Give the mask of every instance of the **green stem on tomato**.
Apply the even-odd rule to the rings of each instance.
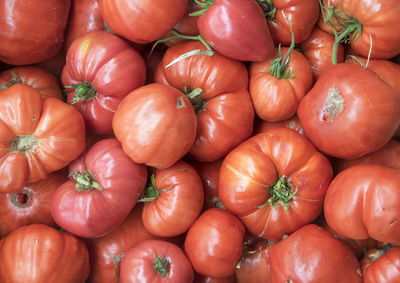
[[[266,18],[269,20],[274,20],[276,16],[276,11],[277,11],[273,4],[273,1],[271,0],[256,0],[256,1],[262,9]]]
[[[155,260],[153,264],[153,267],[157,274],[158,274],[163,277],[168,277],[169,266],[169,262],[168,259],[154,255]]]
[[[198,5],[201,9],[198,11],[190,13],[189,16],[199,16],[206,12],[211,5],[212,5],[215,0],[204,0],[200,1],[198,0],[194,0],[194,3]]]
[[[76,182],[76,186],[75,186],[77,191],[83,191],[98,190],[102,191],[103,189],[96,181],[94,177],[89,170],[86,171],[81,173],[75,172],[71,172],[70,175]]]
[[[97,95],[97,91],[96,90],[91,83],[87,82],[81,82],[77,84],[72,84],[64,88],[71,88],[75,89],[75,94],[73,98],[70,102],[71,104],[75,104],[77,102],[81,100],[83,100],[87,101],[92,99]]]
[[[266,206],[271,205],[271,207],[278,207],[285,206],[285,210],[288,210],[290,205],[290,201],[296,194],[297,190],[293,190],[293,188],[291,184],[290,184],[285,176],[281,176],[283,177],[278,178],[277,182],[270,188],[270,197],[266,203],[262,205],[261,205],[257,208],[261,208]]]

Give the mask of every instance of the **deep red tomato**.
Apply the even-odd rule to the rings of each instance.
[[[191,156],[200,161],[214,161],[224,156],[234,147],[249,137],[252,131],[254,116],[254,112],[248,89],[248,73],[243,63],[229,59],[218,54],[211,56],[199,55],[186,58],[167,68],[165,66],[183,54],[195,49],[204,50],[204,46],[198,42],[193,41],[182,43],[169,48],[165,54],[155,73],[155,81],[172,86],[177,89],[186,93],[197,114],[197,135],[193,146],[190,151]]]
[[[89,257],[87,248],[82,240],[66,232],[57,230],[43,224],[33,224],[28,226],[24,226],[14,231],[0,240],[0,282],[5,283],[25,282],[36,283],[83,283],[89,275]]]
[[[297,116],[296,115],[289,118],[289,119],[277,122],[270,122],[259,119],[255,122],[255,126],[254,128],[253,135],[266,131],[270,129],[279,128],[289,128],[294,130],[298,132],[299,134],[304,135],[304,129],[301,124]]]
[[[184,245],[186,253],[190,260],[195,270],[202,275],[214,277],[227,277],[234,274],[236,266],[241,256],[242,244],[245,233],[245,228],[241,222],[237,217],[225,210],[218,208],[212,208],[203,213],[190,228],[186,236]]]
[[[325,154],[344,159],[354,159],[377,150],[382,147],[390,140],[400,123],[400,95],[389,85],[378,77],[375,73],[360,66],[342,63],[333,66],[323,73],[309,93],[303,98],[299,105],[297,114],[304,128],[306,135],[317,148]]]
[[[261,7],[253,0],[205,0],[204,2],[207,9],[198,19],[198,27],[201,35],[208,43],[211,47],[224,56],[237,60],[244,61],[261,61],[273,55],[275,49],[273,40]]]
[[[50,213],[50,201],[52,196],[55,191],[67,178],[67,172],[64,170],[49,174],[46,179],[30,184],[26,184],[22,190],[18,193],[12,194],[0,194],[0,237],[8,234],[14,230],[22,226],[38,223],[54,227],[57,227]]]
[[[150,184],[146,188],[140,201],[145,202],[142,215],[143,224],[149,232],[155,235],[165,237],[170,237],[180,235],[187,231],[199,215],[202,209],[204,201],[204,190],[202,184],[201,178],[194,168],[184,161],[179,161],[167,169],[156,170]]]
[[[85,147],[85,128],[82,116],[75,108],[55,98],[46,98],[42,99],[38,91],[31,87],[23,84],[17,84],[0,92],[0,140],[1,144],[0,155],[0,192],[17,193],[22,189],[26,182],[35,182],[46,178],[49,173],[61,169],[67,165],[81,154]]]
[[[194,276],[194,272],[189,260],[181,249],[177,246],[169,242],[157,240],[148,240],[140,243],[128,250],[124,256],[121,263],[120,278],[120,283],[152,283],[165,282],[174,283],[193,282]]]
[[[58,53],[62,47],[64,36],[64,31],[68,18],[70,6],[70,0],[53,0],[27,1],[9,0],[7,1],[2,1],[0,5],[0,26],[2,27],[0,35],[0,60],[9,64],[16,65],[26,65],[40,62],[50,58]]]
[[[78,236],[88,238],[94,238],[102,236],[110,232],[121,224],[135,205],[141,194],[146,183],[147,173],[146,167],[135,163],[123,152],[121,144],[115,139],[106,139],[96,143],[83,155],[70,164],[69,171],[73,180],[69,180],[59,187],[51,199],[51,213],[56,223],[62,228]]]
[[[307,139],[292,129],[282,128],[272,129],[252,137],[231,151],[225,158],[221,167],[219,181],[219,195],[224,206],[230,211],[239,216],[251,233],[265,239],[280,240],[284,234],[292,233],[301,227],[313,221],[321,213],[323,206],[323,199],[332,177],[332,168],[327,158],[317,151]]]
[[[383,282],[381,283],[400,282],[400,247],[393,247],[389,245],[381,248],[373,249],[369,250],[361,261],[361,265],[363,276],[363,282],[368,283]]]
[[[195,139],[197,122],[195,113],[189,99],[182,93],[170,86],[154,83],[139,88],[129,93],[119,106],[115,114],[113,121],[113,126],[114,134],[121,143],[126,154],[133,160],[138,163],[143,163],[149,166],[161,169],[168,168],[182,158],[189,150],[192,146]]]
[[[249,89],[254,108],[256,113],[261,119],[272,122],[286,120],[296,114],[297,108],[300,101],[307,92],[311,89],[313,80],[311,68],[307,59],[299,52],[295,50],[290,50],[290,61],[285,69],[282,69],[282,62],[277,64],[276,58],[283,59],[290,49],[284,46],[281,51],[281,56],[278,57],[279,50],[276,50],[274,56],[264,61],[258,62],[253,62],[250,67],[250,80]]]
[[[83,36],[74,41],[68,51],[66,62],[62,75],[62,81],[64,86],[68,92],[68,102],[76,107],[84,116],[88,130],[98,134],[112,134],[112,120],[115,112],[119,104],[126,95],[131,91],[143,85],[146,77],[146,67],[144,61],[137,51],[136,51],[120,38],[112,34],[102,31],[94,31]]]
[[[143,44],[151,42],[158,39],[168,31],[172,29],[175,25],[185,14],[188,4],[188,0],[165,0],[161,1],[157,0],[101,0],[101,4],[102,14],[106,23],[111,29],[115,33],[134,42]]]
[[[366,164],[362,164],[348,168],[337,175],[330,184],[326,196],[324,206],[324,211],[327,223],[337,234],[348,238],[362,240],[370,237],[378,241],[392,243],[390,244],[400,245],[400,223],[398,220],[400,216],[400,206],[398,205],[400,201],[400,169],[395,169],[378,165]]]
[[[351,249],[322,228],[314,224],[310,224],[301,228],[285,239],[270,248],[267,260],[270,265],[270,282],[323,283],[334,283],[338,282],[349,283],[362,283],[360,266],[356,257]]]

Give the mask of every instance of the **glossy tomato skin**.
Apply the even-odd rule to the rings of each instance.
[[[68,181],[61,185],[54,194],[51,201],[51,213],[54,219],[59,226],[75,235],[86,238],[94,238],[102,236],[110,232],[121,224],[135,205],[141,194],[145,185],[147,176],[147,171],[146,167],[135,163],[123,152],[121,144],[115,139],[106,139],[96,143],[82,156],[70,164],[70,174],[89,172],[100,187],[100,190],[95,187],[83,188],[77,184],[77,179]]]
[[[22,226],[39,223],[54,227],[57,227],[50,213],[50,201],[52,196],[55,191],[67,178],[67,172],[64,170],[49,174],[47,178],[36,183],[26,184],[22,190],[18,193],[12,194],[0,194],[0,238],[8,234],[14,230]]]
[[[38,91],[29,86],[22,84],[17,84],[0,92],[0,128],[2,148],[0,150],[0,191],[8,193],[17,193],[22,189],[26,182],[35,182],[47,177],[48,173],[58,170],[64,167],[81,154],[85,146],[85,125],[81,114],[73,107],[55,98],[48,98],[42,99]]]
[[[255,1],[247,0],[215,0],[211,6],[198,18],[198,26],[200,33],[210,46],[219,53],[225,56],[236,60],[245,61],[261,61],[273,55],[275,49],[273,40],[261,8]]]
[[[126,154],[133,160],[138,163],[143,163],[149,166],[161,169],[168,168],[184,156],[192,146],[195,139],[197,122],[195,113],[188,99],[180,92],[173,87],[155,83],[137,89],[128,94],[126,98],[120,104],[113,120],[113,127],[115,135],[121,143]]]
[[[292,51],[290,61],[288,65],[287,71],[295,77],[291,78],[281,78],[277,77],[270,72],[271,65],[278,56],[278,50],[276,50],[273,56],[265,61],[257,62],[253,62],[250,67],[250,80],[249,89],[256,114],[263,120],[274,122],[288,119],[295,115],[300,101],[303,97],[312,87],[312,73],[310,65],[307,59],[299,52],[295,50]],[[289,48],[281,48],[282,58],[287,54]]]
[[[384,247],[379,249],[373,249],[369,250],[361,261],[361,265],[363,274],[363,282],[366,283],[383,282],[381,283],[398,282],[400,279],[400,274],[399,270],[400,266],[400,247]]]
[[[292,129],[296,131],[301,135],[305,135],[303,126],[302,126],[300,121],[296,115],[288,119],[282,121],[274,122],[270,122],[260,119],[256,120],[254,129],[253,134],[253,135],[275,128],[288,128]]]
[[[203,213],[190,228],[186,236],[184,245],[186,253],[192,264],[194,269],[199,273],[206,276],[217,277],[227,277],[234,274],[236,265],[241,256],[242,244],[245,232],[245,227],[238,218],[229,212],[219,208],[212,208]]]
[[[68,14],[70,6],[70,0],[54,0],[32,1],[24,1],[12,0],[10,1],[3,1],[0,5],[0,24],[2,27],[2,31],[0,35],[0,60],[9,64],[16,65],[26,65],[40,62],[50,58],[59,52],[63,43],[64,31],[68,18]]]
[[[301,227],[311,222],[319,215],[323,208],[323,199],[333,174],[331,166],[327,158],[317,151],[307,139],[292,129],[282,128],[272,129],[252,137],[231,151],[225,158],[221,166],[219,181],[219,195],[224,206],[230,211],[241,218],[243,222],[251,233],[265,239],[276,240],[281,239],[283,235],[292,233]],[[293,195],[290,199],[275,198],[278,194]]]
[[[181,55],[194,49],[205,50],[201,43],[192,41],[179,44],[168,49],[157,68],[154,81],[172,86],[181,91],[186,89],[189,93],[197,89],[201,89],[201,94],[191,100],[197,113],[197,128],[196,139],[190,151],[190,155],[198,161],[211,162],[223,157],[234,147],[251,135],[254,117],[254,112],[248,89],[248,73],[243,63],[232,60],[218,54],[211,56],[200,55],[192,56],[180,61],[168,68],[164,67]]]
[[[174,244],[165,241],[155,240],[148,240],[140,243],[127,251],[123,258],[121,263],[120,280],[121,283],[132,283],[169,282],[174,283],[189,282],[193,282],[194,276],[194,272],[189,260],[181,249]],[[156,256],[168,260],[168,265],[166,269],[167,274],[159,274],[154,265],[155,259]]]
[[[89,258],[88,251],[83,241],[67,232],[63,231],[59,231],[43,224],[33,224],[28,226],[24,226],[14,231],[0,240],[0,259],[2,263],[0,267],[0,282],[5,283],[25,282],[38,283],[46,282],[51,283],[84,283],[89,273]]]
[[[399,169],[395,169],[378,165],[366,164],[356,165],[343,171],[335,177],[329,186],[324,203],[324,211],[327,223],[337,234],[352,239],[362,240],[370,237],[378,241],[391,243],[396,245],[400,244],[400,224],[398,220],[400,213],[400,208],[398,204],[400,200],[399,190],[400,178]]]
[[[88,130],[98,134],[112,134],[112,120],[115,112],[119,104],[126,95],[131,91],[143,85],[146,77],[146,67],[144,61],[136,50],[135,50],[120,38],[112,34],[102,31],[95,31],[81,37],[73,42],[67,53],[66,65],[63,70],[62,77],[62,81],[64,86],[68,92],[68,102],[72,104],[83,114]],[[74,100],[78,94],[79,88],[71,87],[77,84],[83,85],[81,83],[89,83],[95,94],[80,98],[76,103]]]
[[[101,0],[101,11],[105,21],[112,31],[119,35],[136,43],[144,44],[149,43],[159,38],[174,27],[175,25],[185,14],[188,4],[188,0],[168,0],[164,1],[152,0],[124,0],[120,1],[112,0]]]
[[[303,98],[299,105],[297,114],[304,128],[306,135],[317,148],[325,154],[344,159],[354,159],[377,150],[382,147],[390,140],[400,123],[400,97],[394,89],[371,71],[360,66],[349,64],[337,64],[325,71],[308,94]]]
[[[332,283],[336,282],[351,283],[362,282],[360,266],[356,257],[350,248],[335,238],[328,232],[314,224],[310,224],[301,228],[282,241],[272,247],[269,251],[267,261],[269,262],[271,275],[270,282],[287,282],[289,281],[303,283],[314,283],[321,282]]]

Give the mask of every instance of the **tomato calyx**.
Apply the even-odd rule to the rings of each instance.
[[[194,3],[202,9],[199,10],[195,12],[190,13],[189,16],[199,16],[207,11],[210,6],[212,5],[215,0],[193,0]]]
[[[77,191],[84,191],[97,190],[102,191],[103,189],[96,181],[94,177],[89,170],[86,171],[81,173],[75,172],[71,172],[70,175],[76,182],[75,186]]]
[[[328,98],[324,107],[322,114],[323,114],[322,119],[327,122],[330,122],[342,112],[344,108],[344,100],[339,91],[337,88],[330,88],[328,91]]]
[[[192,90],[188,90],[186,85],[182,91],[189,99],[194,109],[196,114],[200,111],[203,111],[206,104],[206,101],[201,98],[202,90],[201,88],[196,88]]]
[[[274,6],[272,0],[256,0],[256,1],[260,6],[262,9],[267,20],[274,20],[275,18],[277,9]]]
[[[17,135],[12,142],[12,146],[10,150],[10,152],[18,152],[23,153],[32,152],[40,142],[40,141],[33,136],[31,135]],[[34,120],[37,117],[33,117]]]
[[[258,206],[258,208],[262,208],[266,206],[271,205],[272,208],[277,208],[282,206],[286,206],[285,207],[286,212],[289,208],[290,204],[290,200],[296,195],[298,189],[294,190],[293,189],[293,188],[286,177],[287,176],[283,176],[279,178],[278,179],[274,185],[270,187],[270,197],[266,203],[260,206]]]
[[[83,100],[87,101],[92,99],[97,95],[97,91],[96,90],[91,83],[87,82],[81,82],[77,84],[72,84],[64,88],[71,88],[75,89],[75,94],[73,98],[70,102],[70,104],[74,104],[79,101]]]
[[[16,194],[10,194],[10,199],[12,204],[19,208],[24,208],[28,207],[32,204],[32,200],[31,195],[33,193],[25,190],[22,190],[22,191]]]
[[[114,274],[119,281],[119,273],[118,268],[120,263],[122,259],[125,254],[125,252],[123,252],[117,255],[113,255],[106,253],[107,256],[110,257],[110,258],[114,265]]]
[[[160,193],[168,191],[172,189],[173,187],[162,190],[158,190],[155,183],[155,174],[152,174],[150,180],[149,184],[146,186],[141,196],[138,201],[139,202],[150,202],[154,201],[159,197]]]
[[[157,274],[158,274],[162,277],[168,277],[169,263],[168,259],[166,258],[160,257],[156,255],[154,255],[155,260],[153,263],[153,267]]]
[[[23,84],[24,82],[21,77],[16,74],[15,72],[11,72],[12,78],[6,83],[8,84],[0,84],[0,90],[4,90],[11,87],[12,86],[16,84]]]
[[[380,257],[388,252],[393,246],[390,244],[387,245],[376,249],[367,256],[373,260],[371,261],[375,261]]]

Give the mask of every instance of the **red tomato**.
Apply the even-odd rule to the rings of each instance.
[[[0,26],[2,27],[0,37],[0,60],[9,64],[16,65],[24,65],[36,63],[43,61],[52,57],[58,53],[62,47],[64,36],[64,31],[68,18],[70,6],[70,0],[52,0],[30,1],[9,0],[0,2]]]
[[[400,282],[400,247],[393,247],[390,245],[381,248],[369,250],[361,261],[361,264],[363,276],[363,283],[373,283],[377,282],[384,283],[396,282]]]
[[[213,1],[206,1],[208,8],[198,19],[198,27],[201,35],[208,43],[211,47],[224,56],[237,60],[244,61],[261,61],[273,55],[275,47],[272,37],[262,10],[258,4],[253,0],[217,0]]]
[[[279,50],[276,50],[273,57],[261,62],[255,62],[250,65],[250,83],[249,88],[254,108],[256,113],[261,119],[274,122],[288,119],[296,114],[298,104],[303,97],[312,87],[312,73],[310,65],[308,61],[302,54],[295,50],[291,50],[290,61],[287,66],[287,69],[281,70],[282,63],[276,64],[276,58],[284,58],[290,49],[285,47],[281,50],[281,56],[278,55]]]
[[[157,0],[102,0],[101,3],[102,14],[105,21],[111,29],[115,33],[134,42],[143,44],[151,42],[158,39],[168,31],[172,29],[175,25],[184,15],[188,6],[188,0],[165,0],[161,1]]]
[[[42,99],[38,91],[29,86],[22,84],[17,84],[0,92],[0,139],[1,143],[0,156],[0,192],[17,193],[22,189],[26,182],[35,182],[46,178],[49,173],[60,169],[64,167],[81,154],[85,146],[85,129],[82,115],[73,107],[57,99],[51,97]]]
[[[88,130],[98,134],[112,134],[112,120],[115,112],[119,104],[126,95],[131,91],[143,85],[146,77],[146,67],[144,61],[138,53],[120,38],[112,34],[102,31],[96,31],[87,34],[75,40],[69,49],[67,54],[66,65],[63,70],[62,77],[62,81],[64,86],[68,92],[68,102],[76,107],[84,116]]]
[[[199,273],[206,276],[217,277],[227,277],[234,274],[236,266],[241,256],[242,244],[245,232],[245,228],[238,218],[225,210],[217,208],[212,208],[203,213],[190,228],[186,236],[184,245],[186,253],[192,264],[194,269]]]
[[[61,77],[62,71],[66,61],[66,55],[62,49],[61,51],[51,58],[41,62],[34,65],[40,68],[42,68],[50,72],[55,76],[57,77],[58,81],[62,82],[61,81]]]
[[[352,250],[343,243],[335,238],[328,232],[314,224],[310,224],[301,228],[294,233],[271,248],[269,251],[267,260],[270,264],[270,282],[323,283],[334,283],[338,282],[349,283],[353,283],[362,282],[360,266],[358,261]]]
[[[172,87],[156,83],[153,83],[139,88],[129,93],[119,106],[115,114],[113,121],[113,127],[115,135],[121,143],[126,154],[133,160],[138,163],[143,163],[149,166],[160,169],[164,169],[170,167],[184,156],[192,146],[195,139],[197,122],[195,114],[188,98],[180,92]]]
[[[378,165],[367,164],[363,164],[348,168],[337,175],[329,186],[326,196],[324,206],[324,211],[327,223],[337,234],[352,239],[362,240],[370,237],[378,241],[386,242],[397,245],[400,245],[400,223],[398,220],[400,216],[400,190],[399,186],[400,182],[400,169],[395,169]]]
[[[5,283],[25,282],[34,283],[84,283],[89,273],[89,257],[87,248],[82,240],[66,232],[60,231],[42,224],[32,224],[32,225],[21,227],[0,240],[0,282]]]
[[[382,147],[390,140],[400,123],[400,95],[389,85],[372,72],[360,66],[349,64],[337,64],[325,71],[308,94],[303,98],[299,105],[297,114],[304,128],[306,135],[317,148],[325,154],[344,159],[354,159],[377,150]]]
[[[255,122],[255,126],[254,128],[253,135],[266,131],[270,129],[279,128],[289,128],[294,130],[298,132],[299,134],[304,135],[304,129],[301,124],[297,116],[296,115],[289,118],[289,119],[277,122],[270,122],[259,119]]]
[[[317,151],[307,139],[293,130],[285,128],[272,129],[252,137],[231,151],[225,158],[221,167],[219,181],[219,195],[224,206],[230,211],[239,216],[251,233],[265,239],[277,240],[281,239],[283,235],[292,233],[301,227],[313,221],[321,213],[323,206],[323,199],[332,177],[332,168],[327,158]]]
[[[254,116],[254,112],[248,89],[248,73],[243,63],[226,58],[218,54],[211,56],[199,55],[190,57],[180,61],[168,68],[164,67],[181,55],[194,49],[205,50],[201,43],[192,41],[173,46],[167,50],[155,75],[155,81],[173,86],[179,90],[186,92],[197,114],[197,135],[193,146],[190,151],[191,156],[200,161],[214,161],[224,156],[234,147],[249,137],[252,131]]]
[[[59,226],[77,236],[88,238],[94,238],[102,236],[110,232],[121,224],[135,205],[141,194],[146,183],[147,173],[146,167],[135,163],[123,152],[121,144],[115,139],[108,139],[97,142],[83,155],[70,164],[70,175],[73,179],[66,182],[57,189],[51,200],[51,213],[55,221]]]
[[[124,256],[121,263],[120,280],[121,283],[152,283],[165,282],[174,283],[193,282],[194,276],[193,269],[188,259],[180,248],[174,244],[165,241],[155,240],[148,240],[142,242],[128,250]]]

